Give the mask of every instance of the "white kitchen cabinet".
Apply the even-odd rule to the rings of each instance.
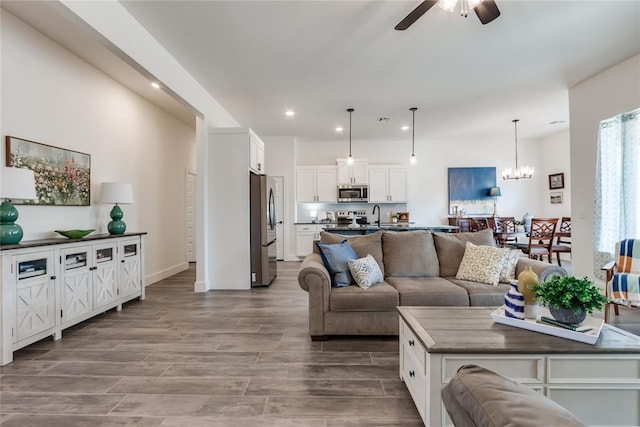
[[[364,159],[354,159],[353,164],[349,165],[347,159],[337,159],[337,184],[366,184],[368,181],[368,176],[367,172],[368,166],[368,161]]]
[[[264,153],[265,151],[264,146],[264,142],[256,135],[250,131],[249,133],[250,155],[250,169],[256,173],[261,174],[265,174]]]
[[[5,365],[13,360],[13,352],[34,342],[49,336],[59,339],[62,335],[62,330],[112,308],[121,309],[122,303],[137,297],[142,300],[145,296],[144,279],[144,267],[141,254],[143,233],[129,233],[119,236],[97,235],[74,241],[59,239],[49,239],[38,241],[24,241],[17,245],[4,245],[0,254],[2,262],[2,282],[0,291],[0,365]]]
[[[304,166],[296,168],[296,203],[316,203],[320,202],[327,203],[337,203],[337,197],[336,166],[315,166],[311,167]]]
[[[369,166],[369,203],[404,203],[408,201],[408,169],[400,166],[386,165]]]
[[[313,252],[313,242],[320,239],[320,233],[323,229],[323,225],[315,224],[296,224],[296,256],[300,257],[304,257]]]

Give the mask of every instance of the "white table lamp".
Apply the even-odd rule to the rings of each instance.
[[[11,199],[30,200],[37,199],[35,187],[35,176],[33,171],[25,168],[3,167],[0,176],[0,197],[5,199],[0,205],[0,244],[18,244],[24,235],[21,226],[15,223],[19,215],[17,210],[11,202]]]
[[[123,213],[118,204],[133,204],[133,192],[131,184],[127,183],[111,182],[103,182],[101,185],[101,194],[100,201],[103,203],[114,203],[115,205],[110,212],[110,216],[112,220],[108,224],[108,230],[110,234],[123,234],[126,230],[126,225],[124,221],[122,221]]]

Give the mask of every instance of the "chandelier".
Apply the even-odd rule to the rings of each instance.
[[[475,8],[484,1],[482,0],[461,0],[460,5],[460,15],[467,18],[469,10]],[[444,10],[448,12],[453,12],[456,6],[458,0],[438,0],[438,6]]]
[[[518,167],[518,153],[517,132],[517,128],[518,118],[511,121],[514,123],[515,133],[515,171],[510,168],[506,168],[502,170],[502,176],[503,180],[516,179],[525,179],[532,178],[534,172],[534,168],[526,166]]]

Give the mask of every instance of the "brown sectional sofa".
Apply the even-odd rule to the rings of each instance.
[[[354,284],[341,288],[331,287],[331,278],[314,246],[314,252],[303,260],[298,276],[299,285],[309,293],[309,331],[313,340],[321,340],[333,335],[398,335],[398,321],[397,306],[497,306],[502,304],[509,285],[503,282],[495,286],[454,278],[464,254],[467,241],[479,245],[495,246],[492,230],[469,233],[434,233],[426,230],[395,232],[382,230],[370,235],[348,236],[322,232],[321,241],[327,243],[338,243],[347,238],[358,257],[373,256],[383,272],[384,281],[365,290]],[[516,265],[516,277],[528,264],[543,279],[551,275],[567,275],[563,268],[539,261],[521,257]]]

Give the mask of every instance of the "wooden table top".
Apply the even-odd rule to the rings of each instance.
[[[404,306],[397,308],[402,318],[410,327],[429,353],[484,353],[539,354],[543,353],[556,354],[575,354],[640,353],[640,337],[606,324],[603,327],[596,345],[587,344],[523,329],[494,322],[490,315],[496,308],[476,307],[420,307]]]

